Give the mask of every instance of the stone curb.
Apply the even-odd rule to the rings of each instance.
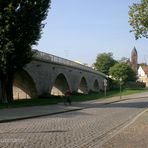
[[[75,111],[81,110],[84,108],[79,108],[77,109],[71,109],[62,111],[58,111],[53,113],[48,113],[37,115],[28,116],[24,117],[20,117],[11,119],[4,119],[0,120],[0,123],[2,123],[16,121],[27,119],[30,119],[40,117],[51,115],[62,114],[63,113]]]
[[[59,111],[52,113],[48,113],[36,115],[27,116],[25,117],[21,117],[10,119],[4,119],[0,120],[0,123],[4,123],[9,122],[22,120],[26,119],[30,119],[40,117],[52,115],[60,114],[68,112],[76,111],[88,108],[90,107],[80,107],[76,109],[71,109],[60,111]],[[140,97],[128,98],[120,100],[121,99],[109,102],[105,102],[100,105],[102,106],[103,105],[112,104],[117,102],[121,102],[126,100],[135,99],[144,98],[148,97],[148,96],[143,96],[145,97]]]

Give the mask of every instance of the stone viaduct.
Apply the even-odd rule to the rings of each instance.
[[[64,95],[65,91],[70,90],[73,92],[85,93],[85,94],[89,92],[90,91],[98,92],[104,88],[104,79],[108,79],[106,75],[91,68],[72,61],[52,55],[42,52],[36,50],[36,54],[34,56],[32,61],[27,65],[25,67],[23,70],[16,73],[13,85],[13,91],[14,97],[15,99],[28,98],[35,98],[41,96],[45,96],[50,94],[53,95]]]

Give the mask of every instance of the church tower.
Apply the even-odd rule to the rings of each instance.
[[[137,72],[138,62],[138,56],[136,48],[134,47],[131,53],[131,66],[134,71]]]

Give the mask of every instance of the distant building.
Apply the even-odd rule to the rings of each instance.
[[[138,66],[138,54],[136,48],[134,47],[131,53],[131,59],[124,57],[119,61],[122,62],[129,64],[134,71],[137,72]]]
[[[134,47],[131,53],[131,59],[130,64],[132,68],[135,72],[137,72],[138,66],[138,56],[136,48]]]
[[[75,63],[82,64],[80,61],[74,61]]]
[[[89,67],[88,63],[83,63],[84,66],[88,66]]]
[[[148,87],[148,66],[147,66],[143,65],[145,66],[140,66],[138,69],[138,81],[143,82],[147,85],[145,86]]]

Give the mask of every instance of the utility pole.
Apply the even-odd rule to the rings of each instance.
[[[119,79],[120,83],[120,99],[122,99],[122,78]]]
[[[104,95],[106,98],[106,91],[107,85],[107,81],[108,80],[104,79]]]

